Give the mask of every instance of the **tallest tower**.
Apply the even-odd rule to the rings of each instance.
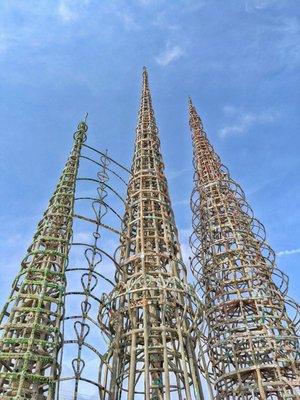
[[[186,271],[182,261],[178,238],[160,151],[160,143],[151,100],[147,71],[143,70],[142,92],[132,167],[132,176],[128,186],[125,214],[120,242],[119,268],[117,272],[117,284],[115,289],[106,300],[100,318],[111,341],[110,348],[101,372],[102,399],[114,400],[125,399],[162,400],[190,400],[203,398],[195,353],[195,339],[194,329],[197,322],[197,301],[193,291],[186,283]]]

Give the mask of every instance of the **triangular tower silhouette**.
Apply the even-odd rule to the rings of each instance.
[[[186,282],[186,270],[182,260],[174,217],[171,206],[161,153],[157,127],[152,106],[147,72],[144,67],[141,103],[136,134],[135,148],[132,166],[132,177],[129,183],[123,229],[121,236],[120,259],[116,288],[109,296],[101,315],[102,320],[108,317],[107,333],[111,339],[110,351],[108,357],[110,379],[108,379],[108,370],[103,367],[102,378],[104,388],[102,399],[143,399],[147,400],[162,399],[203,399],[201,386],[195,351],[196,339],[194,328],[197,324],[199,309],[194,291]]]
[[[74,136],[74,145],[54,193],[50,200],[48,207],[39,223],[32,242],[22,263],[20,272],[14,282],[11,294],[0,316],[2,335],[0,342],[0,390],[1,398],[9,400],[37,399],[53,400],[55,395],[55,386],[60,369],[58,357],[58,353],[62,345],[62,336],[60,330],[64,307],[64,296],[66,284],[65,272],[72,235],[74,198],[81,148],[86,138],[87,126],[86,122],[80,122]]]
[[[194,232],[191,238],[192,247],[195,257],[192,263],[195,275],[203,291],[208,331],[207,340],[207,351],[214,379],[217,400],[242,399],[246,400],[287,399],[299,399],[299,346],[295,323],[288,316],[287,305],[297,310],[298,306],[285,296],[287,288],[283,285],[279,288],[272,279],[285,278],[274,264],[275,254],[265,240],[265,231],[263,225],[255,218],[240,186],[234,181],[209,142],[204,131],[202,122],[190,99],[189,104],[190,125],[192,134],[195,173],[194,178],[195,185],[192,197],[193,225]]]

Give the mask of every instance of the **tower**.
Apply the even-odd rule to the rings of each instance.
[[[74,136],[74,145],[53,195],[50,200],[48,207],[39,223],[32,242],[21,264],[21,269],[14,282],[10,296],[0,316],[2,336],[0,342],[0,390],[1,398],[9,400],[54,400],[55,382],[60,370],[58,359],[58,353],[62,344],[60,326],[64,310],[65,270],[68,260],[69,247],[72,235],[72,228],[74,197],[79,160],[82,145],[86,138],[87,126],[85,122],[80,122]]]
[[[152,106],[147,73],[144,68],[141,100],[132,167],[132,177],[129,182],[119,252],[119,266],[116,277],[116,287],[105,299],[99,318],[110,341],[109,349],[104,359],[100,374],[100,380],[103,388],[100,396],[102,400],[137,399],[153,400],[198,399],[203,397],[195,352],[196,340],[196,328],[199,322],[199,305],[193,289],[186,281],[186,270],[182,261],[173,212],[171,206],[161,153],[157,127]]]
[[[195,256],[191,265],[199,284],[203,289],[207,327],[207,355],[209,359],[216,392],[215,399],[271,400],[280,399],[299,399],[300,392],[299,345],[296,329],[299,323],[298,306],[286,296],[287,284],[284,274],[276,268],[274,252],[265,241],[265,231],[263,225],[255,218],[240,186],[234,181],[209,142],[204,131],[201,120],[190,100],[189,108],[190,126],[192,134],[195,175],[194,173],[194,187],[191,203],[193,215],[193,234],[191,238],[191,244]],[[297,311],[293,320],[289,317],[287,309]]]

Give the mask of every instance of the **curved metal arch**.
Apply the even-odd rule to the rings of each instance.
[[[98,277],[103,279],[105,280],[113,286],[115,286],[115,283],[113,282],[108,278],[104,275],[100,273],[99,272],[94,270],[93,273],[97,275]],[[89,271],[89,269],[87,268],[82,268],[78,267],[76,268],[68,268],[67,267],[66,272],[77,271]]]
[[[66,272],[69,278],[75,274],[80,275],[82,288],[75,291],[70,287],[66,294],[66,298],[74,298],[80,307],[77,312],[71,307],[69,313],[65,315],[65,322],[71,329],[73,324],[81,323],[90,327],[84,340],[74,337],[75,333],[74,329],[68,330],[70,337],[65,338],[66,343],[78,346],[66,347],[66,351],[75,354],[73,360],[77,371],[73,377],[74,383],[73,399],[77,399],[82,390],[80,382],[85,382],[97,386],[100,392],[103,388],[98,384],[98,373],[93,376],[87,376],[84,364],[85,356],[81,349],[86,348],[92,348],[89,338],[93,330],[93,335],[97,334],[101,340],[106,340],[97,321],[89,316],[89,313],[97,313],[103,302],[103,295],[101,295],[101,282],[114,286],[112,281],[101,268],[104,258],[108,260],[112,267],[117,270],[118,265],[114,257],[105,248],[100,245],[104,229],[106,238],[109,233],[113,235],[120,234],[119,230],[105,223],[105,218],[113,217],[118,224],[122,223],[121,213],[116,208],[111,206],[109,196],[116,197],[121,208],[124,203],[123,198],[113,184],[109,184],[109,180],[113,177],[113,182],[120,182],[121,186],[126,182],[119,173],[108,165],[112,162],[120,169],[120,164],[111,159],[108,155],[89,146],[84,146],[94,151],[102,158],[99,162],[88,155],[83,154],[81,158],[100,167],[96,177],[78,177],[77,181],[96,183],[95,195],[83,196],[77,191],[74,204],[92,206],[95,217],[90,218],[82,212],[73,212],[73,218],[90,223],[94,232],[90,234],[94,242],[88,243],[76,239],[76,234],[73,239],[72,249],[83,249],[79,253],[83,258],[79,267],[71,260]],[[105,362],[105,356],[98,351],[99,363]],[[121,168],[121,172],[130,172],[125,168]],[[88,263],[84,268],[82,263]],[[62,376],[60,382],[65,381]],[[77,348],[77,354],[73,353]],[[90,286],[86,287],[89,281]]]
[[[94,151],[99,154],[106,157],[108,160],[115,164],[120,168],[127,172],[127,173],[131,174],[131,171],[127,168],[116,161],[112,158],[108,156],[107,155],[107,154],[100,151],[86,144],[83,144],[83,147],[89,148],[89,149]]]
[[[121,232],[112,227],[103,223],[100,223],[96,220],[77,214],[74,214],[73,217],[78,219],[83,220],[87,222],[94,223],[92,224],[98,225],[111,231],[114,233],[119,235],[120,233]]]
[[[122,222],[123,218],[116,212],[114,208],[112,208],[109,204],[102,200],[101,203],[102,204],[104,205],[117,216],[120,221]],[[82,200],[91,200],[99,202],[100,201],[96,198],[92,197],[77,197],[76,196],[75,201]]]
[[[124,200],[116,190],[115,190],[109,185],[105,183],[102,184],[104,184],[106,188],[110,189],[119,199],[125,206],[125,202]],[[99,184],[99,180],[92,178],[77,178],[77,181],[90,181]]]
[[[119,179],[127,186],[127,182],[119,175],[114,171],[111,169],[107,167],[106,168],[106,169]],[[96,161],[89,157],[81,155],[80,158],[88,160],[92,162],[101,167],[103,166],[102,164]]]

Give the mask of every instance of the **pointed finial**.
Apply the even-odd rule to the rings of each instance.
[[[143,74],[142,72],[143,78],[143,84],[146,85],[147,85],[148,81],[148,75],[146,67],[144,65],[143,70]]]
[[[73,137],[76,141],[80,136],[82,131],[84,133],[83,138],[83,143],[86,139],[86,133],[88,129],[88,126],[86,122],[87,121],[88,113],[86,113],[84,120],[80,121],[77,127],[77,131],[74,133]]]
[[[188,102],[189,112],[191,113],[195,113],[197,114],[196,108],[195,107],[190,96],[188,98]]]
[[[148,73],[146,68],[144,65],[143,69],[142,78],[142,84],[143,92],[144,92],[149,90]]]
[[[203,124],[201,118],[198,113],[194,105],[193,105],[191,97],[189,95],[188,100],[189,105],[190,119],[190,124],[192,120],[195,119],[198,121],[201,131],[203,131]]]

